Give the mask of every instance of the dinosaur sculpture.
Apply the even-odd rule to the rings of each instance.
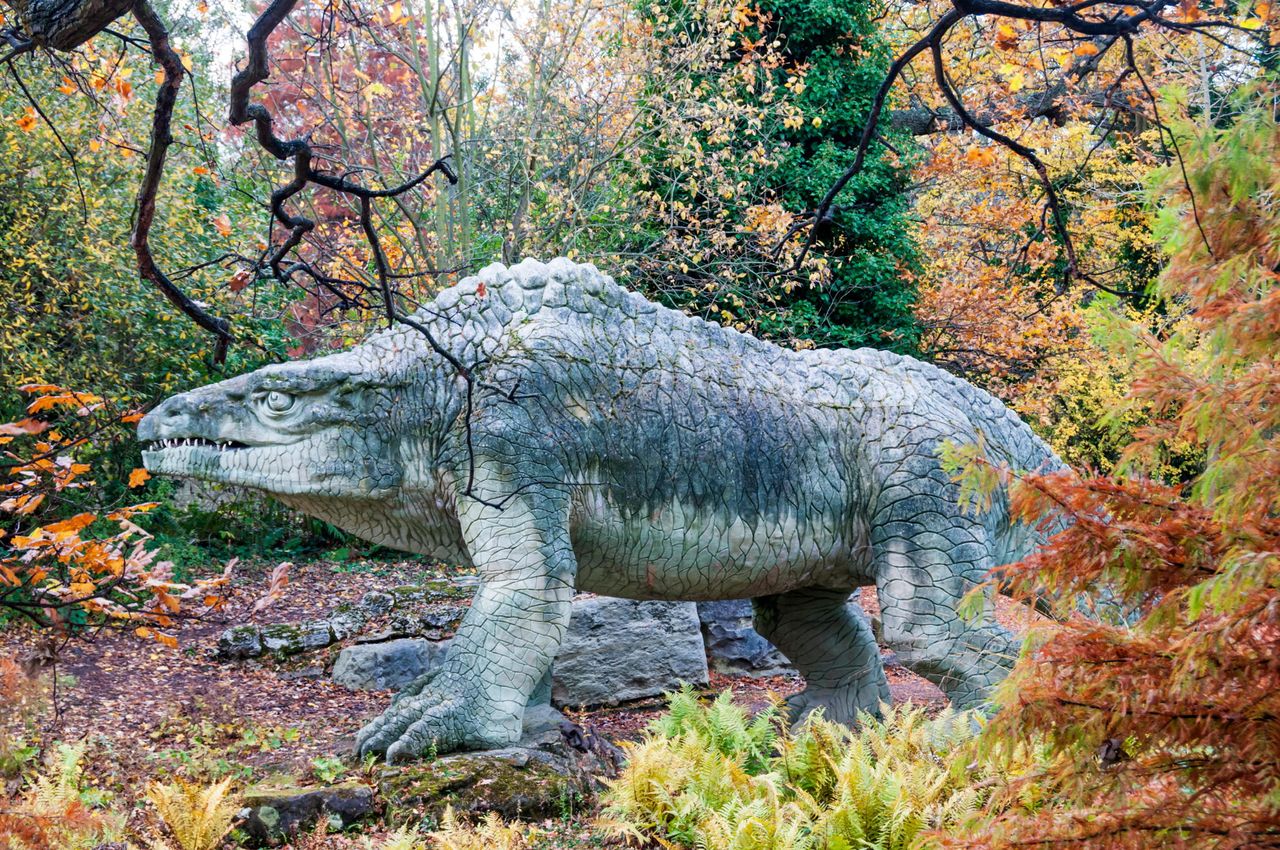
[[[822,705],[830,717],[847,722],[890,698],[879,652],[868,626],[845,605],[852,588],[877,586],[885,640],[908,667],[937,683],[958,706],[979,705],[1009,668],[1018,645],[992,618],[966,623],[954,610],[962,595],[994,567],[1024,557],[1038,541],[1032,528],[1010,523],[1001,498],[981,516],[959,509],[956,488],[939,464],[940,443],[984,440],[989,455],[1019,469],[1055,468],[1060,461],[1013,413],[990,395],[915,359],[870,349],[793,351],[654,305],[587,265],[558,260],[489,267],[442,293],[414,316],[458,363],[450,365],[417,330],[399,324],[342,353],[269,367],[167,399],[139,424],[150,471],[256,488],[372,542],[475,566],[481,582],[442,671],[414,686],[357,735],[357,749],[400,760],[426,751],[501,746],[519,739],[525,706],[544,694],[575,588],[628,598],[690,600],[753,597],[756,627],[789,657],[808,682],[793,704],[800,713]]]

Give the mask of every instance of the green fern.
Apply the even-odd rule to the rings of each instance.
[[[993,795],[1001,770],[1019,770],[1041,757],[1024,751],[998,762],[978,759],[968,745],[979,722],[974,715],[948,710],[930,720],[919,706],[885,707],[881,721],[864,715],[855,731],[813,715],[790,731],[782,727],[777,703],[751,719],[728,692],[705,706],[689,688],[669,696],[670,710],[651,725],[643,741],[628,746],[629,764],[607,791],[601,824],[619,836],[702,850],[915,850],[925,845],[932,830],[958,831],[988,806],[998,809],[1013,804],[1017,795],[996,799]]]

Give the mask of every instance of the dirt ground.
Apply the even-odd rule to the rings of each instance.
[[[390,692],[348,690],[325,679],[341,644],[280,663],[269,658],[225,663],[212,658],[218,635],[228,626],[246,622],[297,622],[327,614],[340,602],[358,600],[366,591],[419,583],[444,576],[443,568],[419,562],[313,562],[293,565],[285,598],[255,615],[250,611],[271,565],[246,565],[239,570],[238,593],[229,606],[206,620],[183,624],[176,651],[128,634],[100,634],[91,642],[69,641],[58,652],[56,713],[47,710],[33,719],[43,740],[89,741],[91,774],[111,788],[133,789],[139,779],[212,764],[251,782],[278,773],[304,777],[315,771],[315,759],[349,756],[355,731],[389,704]],[[615,741],[636,737],[665,704],[657,699],[571,714],[576,721]],[[764,706],[771,692],[786,695],[799,690],[802,682],[790,677],[750,678],[714,674],[708,692],[732,688],[738,700],[753,707]],[[943,696],[933,685],[897,665],[887,670],[895,700],[943,706]],[[0,653],[28,654],[37,643],[35,635],[13,628],[0,633]],[[1034,615],[1011,603],[1000,606],[998,615],[1011,629],[1022,630]],[[863,593],[864,608],[875,614],[874,590]],[[0,718],[13,732],[17,717]]]

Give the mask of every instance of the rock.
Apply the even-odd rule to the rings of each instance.
[[[305,622],[297,625],[277,624],[266,626],[261,629],[262,644],[264,649],[280,657],[286,657],[327,646],[335,640],[332,631],[327,620]]]
[[[439,641],[451,635],[466,612],[466,605],[459,604],[474,594],[474,577],[465,576],[452,580],[432,580],[420,585],[408,585],[395,588],[389,592],[369,590],[356,604],[342,603],[325,619],[296,624],[281,623],[259,627],[250,623],[226,629],[220,637],[215,657],[225,660],[253,658],[269,652],[279,657],[287,657],[358,637],[370,619],[397,612],[389,627],[364,641],[378,642],[397,637],[425,637]]]
[[[565,641],[553,665],[552,703],[558,706],[601,705],[654,696],[680,687],[685,682],[701,686],[708,682],[707,664],[694,603],[637,601],[602,597],[576,597]],[[342,650],[333,669],[333,681],[351,689],[399,689],[445,660],[448,641],[399,639],[376,643],[360,643]]]
[[[635,601],[608,597],[580,597],[575,599],[566,638],[553,667],[552,703],[561,706],[600,705],[653,696],[678,688],[684,682],[702,686],[708,682],[708,670],[694,602]]]
[[[697,610],[708,661],[712,668],[718,672],[732,675],[769,676],[780,675],[794,672],[789,660],[770,642],[753,629],[750,599],[697,603]]]
[[[277,844],[306,829],[322,816],[340,819],[343,828],[373,812],[373,788],[360,782],[352,781],[329,786],[256,785],[249,788],[242,794],[246,809],[243,828],[258,844]]]
[[[399,690],[443,660],[447,644],[414,638],[405,638],[374,644],[359,644],[345,648],[339,654],[333,669],[332,678],[335,683],[354,690],[381,689]]]
[[[372,616],[380,616],[392,610],[395,604],[395,598],[392,594],[381,591],[369,591],[364,594],[358,605]]]
[[[525,738],[515,746],[494,750],[458,754],[426,762],[384,768],[378,781],[378,795],[391,809],[410,808],[437,820],[449,805],[459,814],[476,815],[493,811],[505,818],[539,819],[562,816],[589,801],[600,788],[599,776],[609,775],[614,767],[589,747],[573,748],[559,728],[547,729],[548,723],[539,722],[533,732],[527,722]]]
[[[326,620],[335,641],[342,641],[358,635],[365,625],[368,618],[368,613],[359,607],[344,603]]]
[[[317,666],[308,666],[300,669],[283,672],[279,674],[279,678],[286,681],[305,680],[318,680],[324,677],[324,668]]]
[[[260,632],[258,626],[251,624],[243,624],[228,629],[219,637],[217,652],[217,657],[225,659],[238,659],[258,657],[263,651]]]

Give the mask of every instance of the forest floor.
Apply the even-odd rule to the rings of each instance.
[[[364,593],[445,577],[443,568],[422,562],[316,561],[294,564],[281,600],[254,615],[252,605],[261,594],[270,565],[246,564],[237,569],[237,592],[226,607],[206,619],[183,623],[176,651],[127,633],[103,633],[58,647],[56,664],[43,670],[42,678],[58,684],[36,716],[0,718],[0,734],[88,744],[86,771],[97,785],[136,800],[147,781],[181,773],[216,778],[233,773],[244,784],[281,776],[304,780],[333,772],[336,758],[350,759],[354,732],[389,704],[390,691],[352,691],[328,681],[327,673],[342,644],[283,661],[266,658],[225,663],[213,657],[219,635],[232,624],[296,622],[323,617],[342,601],[356,602]],[[575,722],[616,742],[639,737],[646,725],[666,707],[661,697],[617,706],[566,712]],[[748,678],[713,674],[708,693],[732,689],[738,701],[755,709],[765,706],[773,694],[785,696],[800,689],[803,683],[795,677]],[[886,670],[895,702],[910,701],[941,708],[946,701],[935,686],[897,665]],[[41,639],[21,628],[0,630],[0,654],[29,658],[42,655]],[[1023,630],[1035,615],[1003,599],[996,615],[1013,630]],[[863,593],[863,607],[875,613],[874,591]],[[577,833],[582,824],[577,820],[556,826]],[[581,846],[577,839],[548,846]]]

